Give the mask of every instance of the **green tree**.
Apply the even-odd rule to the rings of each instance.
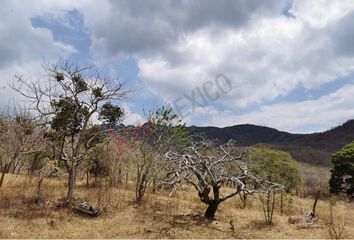
[[[122,84],[116,81],[112,81],[102,77],[91,67],[81,67],[76,64],[72,64],[67,62],[51,66],[45,66],[44,69],[47,74],[48,80],[34,82],[25,80],[20,76],[16,77],[17,81],[12,84],[12,88],[29,99],[33,103],[41,118],[44,125],[49,125],[52,130],[51,134],[56,143],[54,147],[59,154],[58,159],[64,164],[68,174],[68,184],[67,203],[70,204],[74,201],[74,196],[76,181],[77,168],[85,159],[85,155],[88,147],[98,135],[94,134],[90,137],[86,137],[86,133],[95,114],[100,113],[102,108],[109,100],[120,99],[126,96],[127,92],[122,90]],[[102,111],[104,112],[105,106]]]
[[[184,147],[186,147],[190,140],[185,124],[174,111],[171,107],[167,106],[162,106],[154,111],[150,111],[147,123],[151,130],[147,137],[150,138],[151,142],[155,147],[157,151],[164,153],[174,148],[177,150],[180,150]]]
[[[109,154],[106,150],[105,145],[107,144],[103,143],[101,144],[97,144],[95,147],[91,148],[88,154],[88,169],[89,173],[93,175],[96,178],[106,176],[110,175],[109,174],[109,165],[108,167],[109,159],[108,161]]]
[[[285,192],[290,192],[299,186],[301,182],[301,177],[298,165],[296,161],[291,157],[289,153],[283,151],[267,148],[269,147],[262,146],[260,147],[256,147],[251,149],[249,155],[252,162],[252,171],[257,175],[265,179],[270,182],[275,182],[283,184]],[[276,192],[269,189],[263,194],[259,195],[259,198],[262,205],[265,219],[267,224],[272,224],[273,215],[275,204],[275,196]]]
[[[339,193],[343,193],[351,199],[354,199],[354,142],[353,142],[343,147],[340,151],[339,151],[332,156],[333,169],[331,171],[331,177],[329,182],[330,188],[330,192],[338,194]]]
[[[103,105],[99,113],[100,114],[99,119],[100,120],[104,122],[102,123],[108,124],[110,128],[119,122],[122,118],[124,114],[124,110],[121,107],[113,105],[109,102]]]
[[[273,149],[263,146],[259,147],[255,147],[250,150],[249,156],[253,164],[252,168],[254,173],[258,175],[263,177],[269,181],[273,182],[277,182],[283,184],[285,192],[290,192],[298,187],[301,183],[301,175],[299,169],[298,163],[293,159],[289,153],[279,150]]]

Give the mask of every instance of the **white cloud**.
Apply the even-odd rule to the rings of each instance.
[[[292,8],[290,11],[296,18],[304,23],[309,25],[314,28],[324,28],[329,24],[337,21],[349,13],[354,10],[354,5],[352,0],[343,0],[339,1],[327,0],[294,0]]]
[[[123,1],[102,1],[100,5],[90,4],[82,7],[86,24],[91,34],[93,43],[92,50],[96,57],[103,58],[121,56],[127,54],[134,55],[137,59],[141,79],[149,90],[157,96],[170,101],[207,81],[213,80],[218,73],[223,73],[233,80],[234,91],[223,101],[236,107],[245,107],[254,103],[261,104],[265,101],[286,95],[300,85],[308,89],[317,88],[322,84],[349,75],[354,69],[354,54],[345,56],[335,51],[342,42],[332,36],[336,33],[333,29],[354,9],[354,3],[350,1],[294,1],[289,11],[295,18],[282,15],[288,3],[277,1],[264,2],[254,1],[179,1],[149,2],[136,0],[127,2]],[[351,25],[342,23],[344,29],[350,29]],[[97,11],[106,13],[98,15]],[[354,21],[354,15],[350,20]]]
[[[220,27],[229,26],[233,28],[243,27],[251,19],[260,15],[270,15],[276,13],[281,12],[287,1],[282,2],[275,0],[271,0],[266,2],[254,0],[245,1],[241,0],[230,1],[226,0],[206,0],[202,1],[188,0],[177,1],[171,0],[159,1],[155,0],[149,1],[141,0],[119,1],[121,0],[113,1],[103,0],[99,4],[93,1],[80,7],[84,14],[86,24],[92,34],[93,45],[91,50],[99,57],[110,57],[119,54],[134,54],[139,53],[152,54],[156,51],[160,51],[173,45],[183,34],[193,32],[206,26]]]
[[[146,121],[146,119],[141,115],[140,114],[133,111],[132,110],[130,105],[126,103],[123,103],[122,108],[123,106],[124,112],[123,123],[126,125],[131,125],[138,126],[144,124]]]
[[[42,28],[36,28],[32,26],[31,18],[45,13],[56,14],[60,14],[76,5],[67,1],[5,1],[1,2],[2,6],[0,10],[0,80],[1,106],[8,103],[14,97],[14,93],[8,88],[8,82],[13,78],[15,74],[24,76],[29,79],[41,72],[41,63],[44,61],[56,61],[60,57],[65,58],[72,53],[76,51],[72,46],[54,40],[52,34],[48,29]]]
[[[141,77],[152,92],[165,98],[175,97],[184,93],[206,81],[213,80],[218,73],[223,73],[233,81],[234,90],[225,101],[236,107],[244,107],[254,103],[261,103],[267,100],[272,100],[279,96],[286,95],[300,85],[308,89],[317,88],[323,84],[348,75],[354,70],[354,56],[343,56],[334,52],[332,48],[335,44],[325,32],[311,29],[300,22],[283,16],[269,19],[262,19],[253,23],[248,29],[240,31],[225,30],[216,35],[213,29],[204,29],[190,34],[181,39],[159,56],[147,58],[141,57],[138,62]]]

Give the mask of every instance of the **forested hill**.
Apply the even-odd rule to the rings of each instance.
[[[247,124],[237,125],[223,128],[211,127],[197,127],[195,126],[189,127],[189,131],[193,133],[203,133],[208,137],[214,139],[218,139],[221,144],[231,139],[238,141],[240,145],[246,146],[250,146],[258,144],[266,144],[276,148],[289,151],[292,156],[297,160],[316,164],[327,165],[331,165],[331,155],[347,144],[354,140],[354,120],[350,120],[339,126],[325,132],[308,134],[292,134],[287,132],[279,131],[273,128],[266,127]]]

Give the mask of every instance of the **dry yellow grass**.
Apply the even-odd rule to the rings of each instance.
[[[327,202],[319,201],[317,210],[320,228],[298,230],[296,226],[288,223],[288,215],[300,215],[311,208],[313,200],[307,199],[294,198],[292,204],[285,207],[283,217],[276,211],[274,226],[264,226],[263,221],[263,214],[256,200],[251,200],[245,209],[241,209],[238,198],[232,199],[223,203],[217,213],[217,220],[212,222],[206,221],[201,217],[205,208],[193,191],[183,192],[174,197],[168,197],[168,192],[147,193],[144,201],[139,207],[134,202],[134,192],[128,188],[86,188],[82,182],[78,184],[77,199],[88,201],[94,205],[107,203],[105,212],[97,218],[87,218],[74,214],[66,209],[57,207],[57,203],[65,196],[65,181],[54,179],[45,179],[43,190],[44,201],[39,204],[33,202],[35,194],[35,182],[20,176],[7,176],[4,186],[0,191],[0,238],[329,238],[327,229],[322,225],[329,216]],[[336,205],[336,214],[346,217],[347,224],[345,237],[354,237],[354,204],[340,203]],[[230,222],[232,222],[234,229],[232,229]]]

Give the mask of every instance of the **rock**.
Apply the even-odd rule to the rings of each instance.
[[[77,212],[78,213],[92,217],[96,217],[100,215],[102,211],[102,209],[100,208],[94,208],[91,206],[86,202],[83,202],[78,204],[74,206],[73,207],[73,211]]]

